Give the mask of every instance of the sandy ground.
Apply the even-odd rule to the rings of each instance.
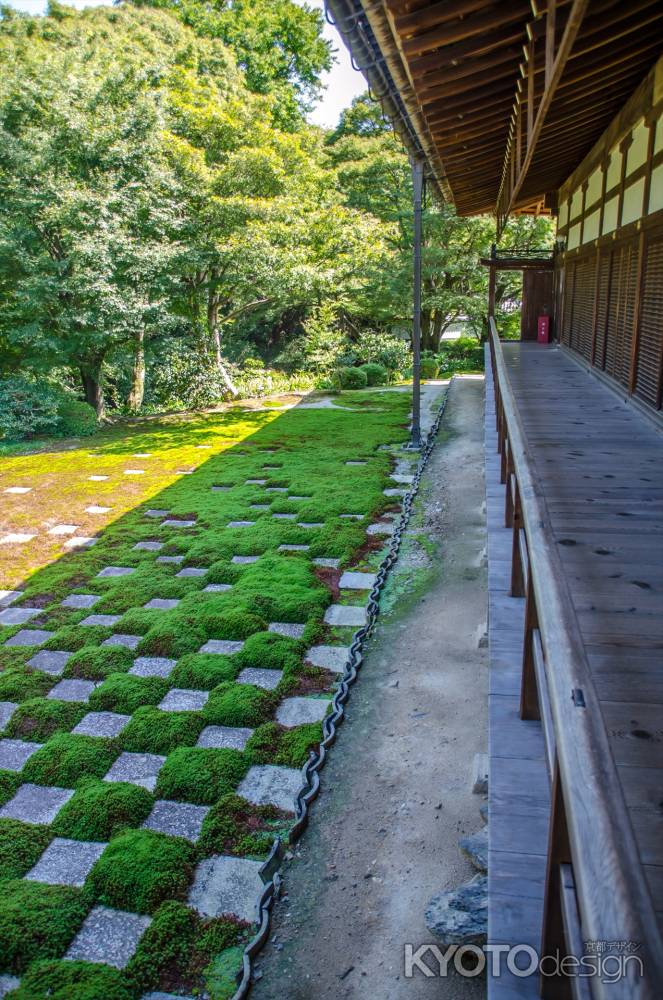
[[[383,598],[385,609],[349,704],[348,715],[322,775],[322,792],[312,811],[311,823],[284,870],[284,892],[275,909],[271,941],[258,959],[252,1000],[417,1000],[427,998],[475,1000],[486,995],[483,979],[404,977],[404,947],[433,941],[423,919],[427,901],[437,891],[457,885],[475,873],[457,849],[457,838],[480,828],[479,799],[470,789],[473,756],[487,746],[487,655],[477,644],[486,618],[486,573],[482,557],[485,541],[482,442],[483,381],[459,379],[452,386],[439,443],[430,460],[398,567]]]

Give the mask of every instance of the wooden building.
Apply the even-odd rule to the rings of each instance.
[[[489,944],[531,946],[539,956],[559,954],[574,959],[562,973],[489,968],[488,997],[662,998],[663,990],[663,419],[663,8],[659,0],[327,0],[328,11],[416,163],[423,161],[428,183],[463,214],[494,213],[498,245],[510,214],[548,212],[557,218],[557,243],[552,263],[539,262],[548,290],[554,342],[537,344],[528,319],[521,342],[503,342],[490,315],[490,362],[486,382],[486,479],[488,520],[490,687],[490,755]]]

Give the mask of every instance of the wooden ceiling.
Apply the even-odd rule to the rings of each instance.
[[[462,215],[493,211],[503,218],[512,211],[543,210],[545,196],[556,190],[584,157],[663,51],[663,9],[660,0],[361,0],[386,59],[399,62],[392,76],[409,81],[406,105],[434,169]]]

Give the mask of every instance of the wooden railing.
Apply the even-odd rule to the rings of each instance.
[[[645,971],[640,977],[637,961],[626,963],[626,976],[614,982],[603,982],[599,976],[541,978],[541,996],[628,1000],[660,1000],[663,995],[663,944],[579,629],[553,533],[541,483],[538,479],[514,396],[494,318],[490,317],[490,340],[501,478],[506,487],[505,524],[513,529],[511,595],[526,598],[521,697],[521,718],[541,720],[551,781],[551,812],[541,949],[541,955],[588,955],[613,942],[630,942]],[[583,942],[594,943],[585,951]]]

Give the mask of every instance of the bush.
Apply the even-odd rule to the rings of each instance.
[[[0,969],[19,974],[35,959],[59,958],[64,952],[85,918],[87,907],[80,890],[67,886],[55,886],[20,879],[5,883],[0,898],[0,939],[2,946],[0,957]]]
[[[212,805],[223,795],[233,791],[248,769],[250,761],[245,754],[233,749],[194,748],[178,748],[168,756],[158,775],[156,790],[157,797],[166,798],[202,805]]]
[[[63,436],[72,436],[76,437],[87,436],[95,432],[97,428],[97,418],[95,410],[87,403],[71,398],[65,398],[58,408],[58,418],[57,433]]]
[[[119,782],[107,782],[91,779],[84,782],[59,812],[52,825],[54,832],[59,836],[77,840],[104,842],[125,829],[137,826],[145,820],[152,809],[153,798],[146,789],[129,783]]]
[[[183,896],[191,879],[195,857],[195,848],[183,838],[170,836],[147,829],[134,829],[114,837],[88,876],[91,888],[100,903],[121,910],[140,913],[152,913],[166,898]]]
[[[23,773],[26,781],[44,785],[74,788],[81,777],[87,776],[104,777],[118,753],[109,745],[108,741],[88,736],[68,733],[61,733],[53,736],[27,761]]]
[[[468,337],[463,337],[456,340],[442,341],[438,357],[441,369],[448,372],[477,371],[482,371],[484,367],[484,351],[483,346],[476,338]]]
[[[22,978],[19,986],[13,991],[13,1000],[70,1000],[74,997],[79,1000],[133,1000],[135,994],[124,984],[122,971],[104,965],[70,961],[40,961],[32,965]]]
[[[420,370],[421,378],[428,379],[432,379],[436,377],[439,371],[439,366],[437,360],[433,357],[421,357]]]
[[[368,381],[366,373],[361,368],[349,367],[338,368],[336,378],[341,389],[354,390],[366,388]]]
[[[369,362],[361,365],[361,370],[366,374],[368,386],[377,386],[386,385],[389,380],[389,374],[386,368],[379,364],[373,362]]]
[[[411,354],[409,341],[398,338],[385,333],[377,333],[364,331],[359,340],[352,343],[343,356],[341,363],[346,365],[361,364],[373,362],[382,366],[389,372],[395,372],[409,367],[411,363]]]
[[[61,402],[61,394],[51,386],[43,382],[39,384],[21,376],[14,376],[0,380],[0,436],[9,441],[20,440],[55,431],[58,423],[58,409]]]

